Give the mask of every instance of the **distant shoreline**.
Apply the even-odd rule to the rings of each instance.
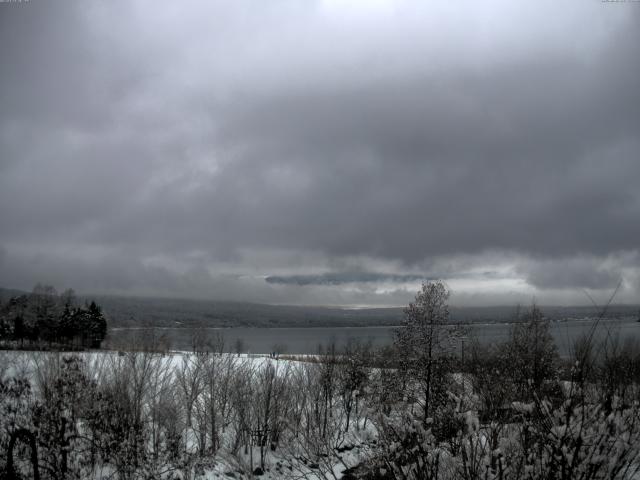
[[[257,325],[243,325],[209,326],[193,324],[168,326],[166,325],[122,326],[109,327],[109,331],[134,330],[176,330],[180,329],[189,330],[197,329],[214,330],[249,329],[381,329],[402,328],[403,324],[388,324],[366,325],[359,324],[349,325]],[[514,325],[522,322],[510,320],[499,320],[491,321],[483,320],[481,321],[469,321],[443,324],[447,327],[466,326]],[[549,319],[550,323],[567,323],[590,322],[597,320],[597,317],[585,317],[583,318]],[[603,317],[600,321],[609,322],[613,321],[622,322],[633,322],[637,320],[631,316],[623,317]]]

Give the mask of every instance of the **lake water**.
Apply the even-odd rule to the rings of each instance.
[[[214,328],[196,331],[185,328],[115,328],[110,330],[107,345],[115,348],[134,339],[147,339],[152,336],[158,338],[163,336],[169,340],[170,348],[176,350],[189,350],[193,342],[194,333],[199,336],[212,337],[219,332],[224,336],[226,351],[234,351],[239,340],[243,345],[242,351],[252,353],[267,353],[275,351],[293,354],[317,354],[319,345],[325,346],[334,342],[339,346],[344,345],[350,338],[365,342],[370,342],[375,346],[389,345],[392,341],[394,327],[321,327],[277,328],[239,327],[237,328]],[[564,356],[568,355],[576,339],[588,333],[594,324],[592,319],[553,322],[551,330],[560,354]],[[614,318],[600,321],[594,337],[600,341],[608,336],[621,339],[633,338],[640,339],[640,324],[632,319],[618,320]],[[469,342],[472,336],[484,344],[498,343],[508,338],[511,325],[502,323],[492,324],[475,324],[467,327],[469,332],[464,340],[459,340],[458,348],[462,350],[462,342]]]

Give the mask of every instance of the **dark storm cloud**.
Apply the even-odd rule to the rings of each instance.
[[[0,60],[3,67],[0,92],[0,226],[0,283],[18,287],[47,278],[95,289],[230,296],[241,292],[256,301],[357,303],[394,301],[408,294],[400,284],[420,281],[424,272],[448,278],[491,282],[493,291],[511,288],[494,282],[523,280],[528,288],[548,291],[576,288],[607,289],[621,276],[628,279],[628,299],[639,293],[633,272],[620,258],[637,253],[640,232],[640,138],[640,54],[640,9],[635,5],[542,2],[518,7],[509,2],[465,3],[464,8],[407,1],[351,4],[350,9],[331,2],[189,2],[179,6],[140,2],[32,2],[0,5]],[[346,283],[358,284],[360,293],[338,291]],[[481,275],[499,263],[497,274]]]
[[[495,69],[481,76],[472,72],[464,83],[455,80],[460,73],[453,71],[440,80],[450,85],[440,93],[426,79],[362,87],[357,90],[320,92],[307,99],[288,94],[247,111],[228,129],[260,140],[245,156],[254,159],[247,170],[235,164],[232,175],[243,178],[266,201],[255,205],[247,212],[256,216],[246,225],[261,230],[260,240],[298,247],[309,245],[341,254],[365,253],[415,260],[434,254],[475,251],[498,247],[520,249],[536,253],[565,254],[578,250],[601,253],[635,247],[640,225],[634,219],[638,213],[636,181],[640,176],[640,163],[636,162],[639,145],[635,132],[640,109],[627,107],[640,104],[639,92],[629,81],[627,91],[600,89],[609,81],[596,70],[578,68],[575,77],[568,75],[574,66],[544,61],[518,67],[518,72]],[[286,192],[269,189],[265,177],[275,165],[283,172],[292,172],[292,190],[297,182],[304,183],[304,194],[289,198]],[[285,221],[270,231],[271,217],[265,214],[275,206]],[[528,95],[523,86],[530,82],[541,90]],[[457,99],[470,97],[470,105],[459,106]],[[608,72],[618,72],[620,68],[606,67]],[[270,167],[252,169],[262,162]]]
[[[369,272],[341,272],[339,273],[328,273],[316,275],[299,275],[277,276],[269,276],[265,278],[267,283],[290,285],[298,285],[302,286],[309,285],[340,285],[348,283],[370,283],[375,282],[412,283],[431,280],[423,275],[407,275],[389,274]]]

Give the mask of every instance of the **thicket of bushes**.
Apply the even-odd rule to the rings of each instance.
[[[0,374],[0,450],[5,460],[0,466],[5,475],[34,476],[30,443],[35,447],[40,478],[190,479],[215,468],[239,479],[268,472],[282,478],[449,479],[580,479],[633,478],[639,469],[640,437],[640,352],[634,343],[619,344],[613,335],[596,344],[591,335],[577,344],[572,359],[559,359],[542,312],[534,307],[523,313],[506,343],[486,348],[472,342],[464,361],[452,354],[451,332],[443,327],[448,317],[448,290],[438,282],[426,284],[406,311],[404,329],[399,329],[394,347],[375,351],[365,344],[351,343],[339,352],[331,346],[312,362],[294,362],[224,354],[222,337],[208,339],[199,334],[191,355],[164,355],[153,350],[89,355],[5,353]]]

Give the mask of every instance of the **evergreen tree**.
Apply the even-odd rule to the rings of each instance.
[[[107,324],[100,307],[93,301],[92,301],[88,309],[89,323],[88,327],[89,333],[90,346],[93,348],[99,348],[107,333]]]

